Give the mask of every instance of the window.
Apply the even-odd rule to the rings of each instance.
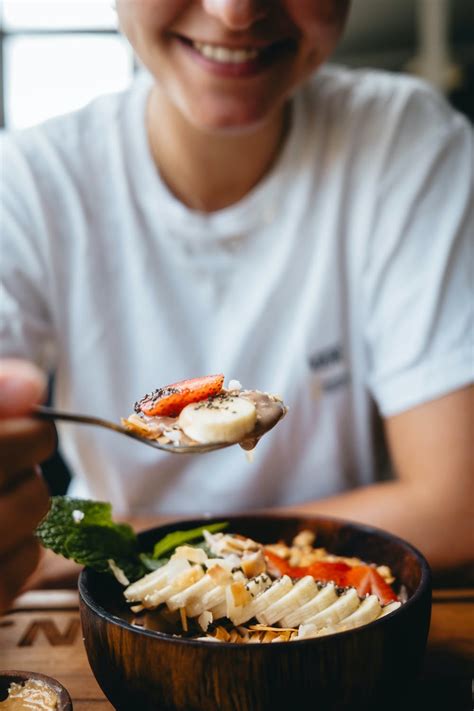
[[[133,56],[129,46],[116,31],[116,19],[111,0],[3,0],[1,4],[0,49],[1,84],[0,89],[0,120],[9,128],[20,128],[33,125],[52,116],[79,108],[100,94],[121,89],[127,85],[133,73]]]

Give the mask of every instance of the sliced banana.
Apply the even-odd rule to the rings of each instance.
[[[174,577],[166,586],[145,596],[142,602],[145,608],[154,608],[165,602],[174,595],[193,585],[203,577],[204,573],[201,566],[197,565],[191,567],[183,573]]]
[[[274,581],[267,589],[260,593],[248,604],[234,612],[230,618],[234,625],[238,625],[243,624],[253,617],[259,618],[264,611],[289,592],[293,586],[291,579],[286,575]]]
[[[175,559],[158,569],[144,576],[126,588],[124,592],[124,595],[128,602],[140,601],[146,596],[158,591],[168,585],[174,577],[190,569],[190,563],[183,559]]]
[[[300,608],[317,594],[318,590],[315,580],[312,576],[306,576],[298,581],[290,591],[271,605],[258,616],[258,621],[266,625],[272,625],[284,616]]]
[[[218,585],[203,595],[201,599],[189,601],[186,607],[186,614],[190,617],[195,617],[206,611],[209,611],[222,603],[224,603],[226,598],[226,585]]]
[[[400,607],[401,607],[401,602],[399,601],[395,601],[388,604],[384,607],[383,606],[382,611],[378,619],[392,613]]]
[[[336,631],[342,631],[365,625],[373,621],[379,617],[382,611],[379,601],[376,595],[371,595],[365,598],[356,611],[344,618],[336,627]]]
[[[176,610],[186,606],[196,599],[199,600],[201,595],[215,588],[215,584],[211,577],[205,574],[202,578],[182,591],[177,593],[166,600],[166,604],[171,611]]]
[[[241,440],[255,428],[257,413],[254,403],[247,399],[238,397],[224,395],[213,399],[190,404],[181,411],[178,422],[179,426],[186,435],[197,442],[204,444],[217,443],[237,442]]]
[[[326,608],[338,599],[334,583],[329,583],[312,599],[299,608],[281,618],[279,625],[286,628],[293,628],[303,623],[303,622]]]
[[[314,625],[318,630],[329,625],[338,623],[348,617],[358,609],[360,604],[360,600],[356,590],[352,588],[340,596],[334,603],[325,609],[313,616],[305,619],[303,623]]]
[[[213,614],[213,618],[215,620],[220,619],[226,616],[227,608],[227,603],[225,597],[225,591],[224,593],[224,600],[208,610]]]

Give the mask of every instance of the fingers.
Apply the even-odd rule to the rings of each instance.
[[[33,536],[25,540],[16,548],[10,551],[4,556],[0,558],[0,614],[8,609],[15,596],[19,593],[28,577],[32,574],[40,559],[41,553],[41,548],[39,543]]]
[[[37,565],[40,555],[40,546],[32,532],[48,510],[49,500],[47,488],[41,476],[35,469],[36,464],[47,459],[54,450],[56,443],[55,428],[49,423],[27,418],[33,406],[42,400],[46,387],[46,379],[43,373],[26,361],[11,359],[0,359],[0,610],[5,610]]]
[[[0,359],[0,418],[20,416],[24,415],[31,411],[32,406],[38,403],[43,399],[46,389],[47,381],[45,375],[34,365],[26,361],[18,359]]]
[[[44,461],[51,456],[55,449],[57,441],[55,426],[49,422],[25,418],[0,419],[0,493],[8,483],[14,473],[33,466]]]
[[[37,421],[26,417],[34,405],[42,399],[46,385],[46,379],[43,373],[32,364],[26,361],[17,359],[0,359],[0,495],[5,487],[9,485],[14,473],[33,466],[47,459],[54,451],[56,444],[55,426],[50,423]]]
[[[46,484],[38,472],[32,470],[18,474],[15,480],[15,486],[3,492],[0,498],[0,557],[9,555],[9,551],[19,546],[27,539],[47,512],[49,507],[49,497]],[[3,576],[0,569],[0,578]]]

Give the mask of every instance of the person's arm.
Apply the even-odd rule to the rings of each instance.
[[[473,497],[473,390],[470,386],[474,378],[472,340],[474,317],[472,287],[472,237],[474,225],[474,144],[472,127],[437,94],[418,82],[407,84],[403,114],[395,116],[390,144],[385,154],[375,195],[373,219],[359,252],[361,260],[355,271],[360,311],[360,340],[364,357],[364,381],[383,420],[395,479],[307,505],[308,510],[362,521],[393,531],[422,549],[435,569],[458,567],[473,557],[473,531],[469,518]],[[390,102],[383,111],[389,125]]]
[[[392,460],[397,477],[395,481],[380,483],[323,500],[302,505],[296,510],[343,517],[384,528],[406,539],[421,550],[435,569],[444,569],[469,563],[474,557],[474,533],[473,512],[474,490],[474,386],[459,390],[385,420],[385,428]]]

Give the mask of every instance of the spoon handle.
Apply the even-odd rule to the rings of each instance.
[[[143,436],[117,423],[101,418],[93,416],[62,411],[48,406],[38,405],[33,408],[32,413],[34,417],[45,420],[58,420],[103,427],[117,432],[142,443],[159,450],[169,452],[180,454],[193,454],[204,453],[228,447],[236,443],[230,443],[226,442],[211,444],[177,445],[170,443],[163,444],[157,441]]]
[[[48,406],[39,405],[34,408],[32,413],[34,417],[45,420],[58,420],[102,427],[119,433],[156,449],[163,451],[177,453],[200,453],[210,451],[217,448],[221,448],[228,445],[223,444],[217,445],[176,446],[172,444],[162,444],[155,440],[144,437],[136,432],[111,421],[101,418],[93,416],[62,411]]]
[[[61,411],[51,407],[43,405],[37,405],[33,411],[33,415],[39,419],[68,421],[77,423],[93,425],[104,427],[119,432],[128,434],[128,431],[120,425],[104,419],[93,416]]]

